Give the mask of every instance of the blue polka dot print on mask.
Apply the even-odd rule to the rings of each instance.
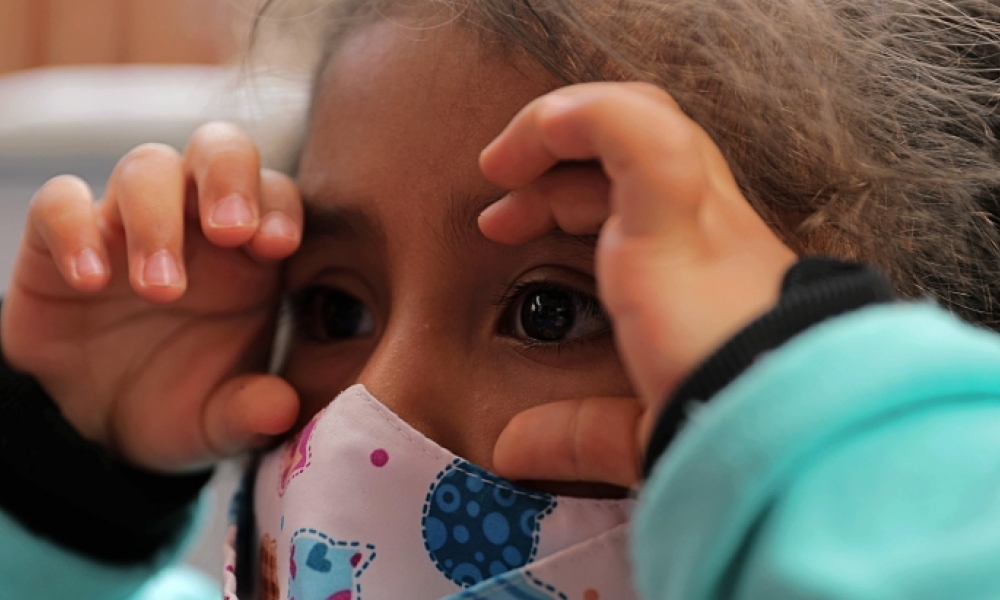
[[[534,558],[537,547],[540,520],[555,508],[557,502],[553,496],[521,488],[463,460],[457,459],[438,474],[427,495],[423,512],[423,529],[424,543],[431,559],[443,574],[458,585],[468,587],[525,565]]]

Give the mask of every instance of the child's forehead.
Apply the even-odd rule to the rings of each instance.
[[[307,199],[396,199],[395,204],[453,203],[455,198],[488,196],[501,191],[485,180],[478,167],[478,154],[528,102],[553,88],[540,66],[514,64],[485,52],[474,33],[458,26],[444,26],[431,30],[416,30],[398,22],[383,20],[362,27],[345,38],[322,74],[300,166],[300,184]]]
[[[348,33],[329,58],[317,86],[316,110],[320,112],[361,102],[366,108],[407,119],[421,112],[428,116],[488,120],[491,113],[502,112],[504,123],[528,101],[556,87],[556,82],[544,68],[526,56],[508,52],[500,52],[481,43],[479,34],[470,28],[455,24],[446,24],[431,28],[412,26],[405,21],[386,19],[370,23]]]

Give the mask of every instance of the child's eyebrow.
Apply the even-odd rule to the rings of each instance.
[[[478,227],[478,217],[486,208],[507,195],[507,190],[492,193],[454,197],[450,203],[445,215],[443,226],[444,240],[447,246],[460,255],[469,245],[481,243],[486,240]],[[597,235],[574,235],[554,228],[541,238],[557,242],[567,242],[571,244],[583,246],[583,250],[592,252],[597,240]]]
[[[324,205],[306,201],[303,205],[304,216],[303,227],[303,240],[320,237],[334,237],[352,240],[366,239],[380,241],[385,241],[385,235],[380,223],[367,212],[360,208]]]
[[[508,191],[497,191],[490,193],[471,195],[455,195],[451,197],[447,207],[441,229],[444,233],[444,241],[449,248],[460,253],[464,251],[463,247],[482,242],[484,238],[479,229],[478,218],[482,211],[506,195]]]
[[[326,201],[319,201],[305,198],[303,202],[303,240],[321,237],[343,238],[353,241],[365,239],[385,242],[386,236],[378,218],[362,208],[354,206],[344,206]],[[478,216],[484,209],[504,196],[507,192],[495,192],[486,194],[456,195],[449,199],[441,227],[443,243],[461,253],[471,244],[481,243],[484,239],[478,230]]]
[[[307,199],[303,202],[304,220],[303,241],[324,237],[332,237],[351,241],[366,240],[384,244],[387,235],[377,217],[360,207],[314,202]],[[455,195],[449,201],[440,230],[443,244],[458,255],[466,253],[470,246],[485,243],[486,239],[480,231],[478,225],[478,218],[483,210],[506,195],[505,190],[483,194]],[[574,235],[558,230],[552,230],[544,235],[542,239],[582,246],[585,251],[591,252],[596,242],[596,236]]]

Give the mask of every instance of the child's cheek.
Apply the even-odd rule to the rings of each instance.
[[[605,396],[626,397],[634,394],[616,348],[613,335],[609,332],[587,339],[573,340],[562,345],[528,346],[513,341],[497,360],[497,364],[505,380],[518,384],[519,388],[511,394],[527,397],[557,399]]]
[[[307,343],[293,344],[291,348],[282,374],[298,392],[300,401],[300,412],[293,431],[297,431],[344,390],[356,383],[368,357],[372,351],[373,342],[367,338],[323,345]]]

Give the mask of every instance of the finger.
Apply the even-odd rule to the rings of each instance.
[[[234,378],[224,383],[208,400],[203,414],[203,430],[205,439],[213,454],[221,458],[235,455],[264,445],[274,437],[287,431],[295,422],[299,409],[299,401],[296,392],[283,378],[269,375],[254,374]]]
[[[568,164],[564,163],[547,172],[527,186],[512,193],[490,206],[480,215],[479,226],[485,236],[494,241],[507,244],[521,244],[536,238],[555,227],[573,235],[593,235],[598,233],[601,225],[608,217],[608,205],[609,181],[597,164]]]
[[[632,236],[661,232],[680,211],[688,213],[697,208],[709,182],[705,159],[714,147],[707,135],[683,113],[666,93],[652,86],[599,83],[566,88],[535,100],[519,113],[507,128],[481,155],[481,168],[489,180],[514,190],[526,186],[561,160],[599,160],[612,183],[612,210],[621,214],[624,230]]]
[[[584,161],[602,159],[601,150],[608,150],[607,142],[616,140],[594,140],[594,123],[563,123],[559,119],[566,111],[585,118],[603,117],[610,103],[622,108],[640,107],[643,113],[636,115],[615,115],[617,121],[637,122],[649,111],[649,102],[658,108],[680,113],[680,108],[669,94],[649,84],[637,83],[601,82],[571,85],[537,98],[521,109],[500,135],[483,150],[480,157],[480,166],[487,178],[499,185],[514,189],[525,186],[561,161],[570,160]],[[645,124],[639,122],[628,129],[652,130],[653,123]],[[663,132],[650,131],[655,136]]]
[[[303,213],[300,195],[294,181],[284,174],[265,168],[261,174],[261,215],[260,224],[249,245],[250,250],[258,257],[268,259],[283,259],[293,253],[298,247],[301,240]]]
[[[257,230],[260,211],[260,156],[255,144],[249,135],[233,123],[217,122],[202,126],[193,135],[184,151],[184,168],[193,180],[197,195],[197,208],[203,231],[207,239],[217,245],[225,247],[235,247],[249,242]]]
[[[60,176],[49,181],[35,194],[29,206],[28,225],[25,240],[28,248],[39,253],[49,254],[65,280],[74,289],[84,292],[99,291],[107,285],[110,277],[110,269],[107,254],[96,219],[93,196],[89,186],[79,178],[70,176]]]
[[[181,157],[172,147],[158,144],[148,144],[132,150],[119,162],[112,174],[101,210],[107,222],[123,230],[127,246],[130,283],[138,295],[153,302],[167,302],[175,300],[183,294],[186,286],[186,277],[183,260],[185,179]]]
[[[643,410],[637,400],[630,398],[589,398],[580,400],[559,401],[536,406],[515,416],[500,435],[494,450],[494,468],[506,478],[524,480],[580,481],[607,483],[626,487],[634,485],[639,479],[638,428]]]

